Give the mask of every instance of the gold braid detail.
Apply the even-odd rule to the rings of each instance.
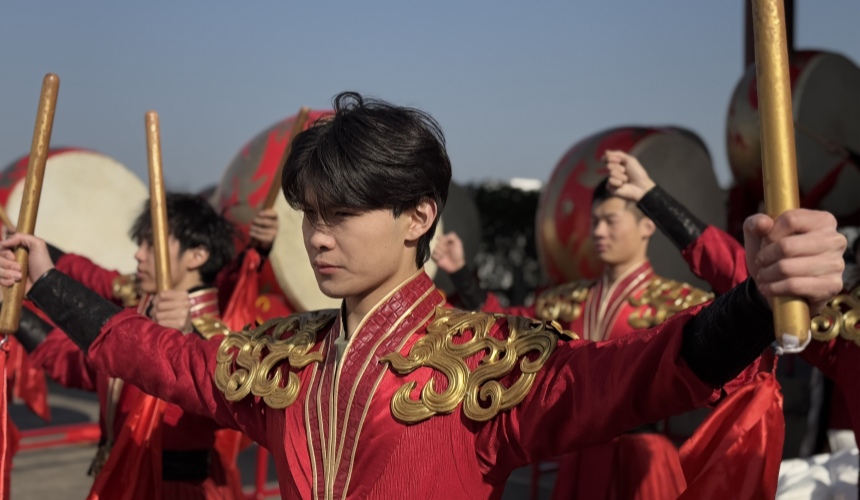
[[[640,298],[631,297],[629,301],[630,305],[642,308],[630,314],[628,321],[631,326],[638,329],[650,328],[661,324],[675,314],[713,299],[714,295],[685,283],[654,276]]]
[[[838,295],[829,301],[820,314],[812,319],[812,335],[815,340],[824,341],[829,341],[841,335],[845,339],[860,345],[860,329],[857,324],[860,320],[860,285],[850,292]]]
[[[300,388],[300,381],[296,373],[283,369],[280,362],[287,360],[290,368],[300,369],[314,362],[321,362],[324,355],[320,352],[309,352],[317,344],[317,334],[337,317],[338,310],[324,310],[271,319],[256,328],[229,335],[222,342],[217,353],[215,376],[216,385],[228,401],[238,401],[251,394],[262,399],[271,408],[284,408],[296,401]],[[284,372],[288,373],[286,383],[282,384]]]
[[[134,274],[128,275],[120,275],[113,279],[112,284],[112,293],[114,298],[121,301],[124,307],[128,308],[137,306],[140,299],[136,286]]]
[[[464,416],[476,421],[488,421],[500,412],[514,407],[524,399],[530,390],[537,374],[555,349],[559,338],[577,338],[574,334],[563,330],[558,323],[538,321],[526,318],[442,308],[437,308],[435,318],[427,328],[427,334],[412,346],[406,357],[395,351],[380,360],[390,363],[392,369],[399,374],[408,374],[421,367],[429,367],[442,373],[447,380],[447,388],[441,392],[437,391],[433,378],[424,386],[417,401],[409,397],[417,385],[414,381],[403,385],[394,395],[391,404],[392,414],[402,422],[417,423],[438,414],[450,414],[462,401]],[[508,338],[498,339],[489,334],[499,319],[507,322]],[[521,374],[508,388],[499,381],[513,372],[518,366]],[[483,351],[484,356],[473,372],[467,364],[466,360]],[[454,338],[466,339],[466,331],[472,334],[465,342],[455,343]],[[532,360],[525,356],[537,352],[537,357]]]
[[[191,322],[193,327],[203,338],[208,340],[217,335],[227,335],[231,333],[230,329],[219,319],[209,314],[192,319]]]
[[[582,314],[583,305],[587,299],[590,289],[594,282],[584,280],[576,282],[563,284],[547,290],[540,294],[536,302],[536,316],[540,319],[546,321],[560,321],[568,323],[577,320]]]

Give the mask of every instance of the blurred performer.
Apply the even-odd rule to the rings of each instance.
[[[746,224],[749,267],[766,278],[741,284],[706,306],[698,306],[640,334],[600,343],[576,340],[556,323],[449,309],[422,267],[430,255],[429,244],[446,198],[452,171],[440,127],[427,113],[345,93],[335,98],[335,116],[297,136],[284,168],[283,187],[287,202],[304,211],[304,242],[321,291],[344,300],[340,309],[309,312],[269,321],[256,329],[209,341],[156,324],[102,299],[53,267],[44,241],[21,234],[1,244],[7,250],[23,244],[29,249],[30,298],[76,342],[95,366],[196,414],[211,414],[219,423],[240,429],[273,452],[283,498],[498,498],[512,469],[607,441],[624,431],[711,403],[720,397],[722,387],[749,366],[774,339],[767,300],[775,294],[799,295],[816,309],[841,288],[841,270],[831,271],[843,251],[819,244],[836,231],[832,215],[802,209],[776,221],[759,214]],[[800,238],[812,260],[770,257],[773,247],[787,238]],[[0,253],[0,285],[25,278],[8,250]]]
[[[233,227],[201,198],[195,195],[169,194],[167,199],[170,262],[172,289],[154,298],[155,276],[151,221],[148,202],[131,230],[131,236],[139,245],[137,253],[138,269],[135,276],[121,276],[116,272],[103,269],[83,257],[52,250],[56,265],[101,295],[135,310],[160,324],[206,339],[229,332],[220,318],[217,289],[213,286],[216,276],[230,261],[233,254]],[[96,477],[107,463],[113,445],[122,432],[130,432],[129,421],[142,394],[137,388],[97,370],[64,333],[25,308],[24,315],[17,337],[31,353],[33,361],[44,367],[50,376],[65,386],[97,392],[99,396],[102,439],[90,471]],[[163,498],[241,498],[241,484],[235,462],[235,451],[216,450],[216,432],[220,427],[212,419],[187,413],[171,404],[165,412],[163,420],[162,449],[152,451],[160,454]],[[100,489],[102,484],[111,482],[97,476],[91,498],[112,498],[121,493],[140,499],[149,493],[110,490],[110,485]],[[263,245],[270,245],[275,231],[270,230],[271,214],[261,214],[262,224],[255,224],[256,234]],[[123,455],[112,460],[128,460]]]
[[[675,243],[694,273],[709,282],[717,293],[725,293],[746,278],[744,248],[722,230],[704,224],[653,182],[637,159],[621,151],[606,151],[605,158],[610,176],[595,189],[592,204],[592,235],[596,252],[605,269],[597,283],[585,281],[564,284],[541,292],[533,307],[501,307],[493,295],[483,292],[478,285],[474,272],[466,264],[458,235],[449,234],[441,238],[432,256],[442,269],[450,273],[460,292],[454,299],[467,308],[493,312],[515,313],[547,321],[557,321],[587,339],[597,341],[620,338],[659,324],[678,312],[712,299],[713,295],[686,284],[666,279],[655,274],[647,258],[648,242],[658,227]],[[684,490],[686,483],[675,445],[651,426],[621,437],[608,444],[593,447],[565,457],[561,460],[554,498],[582,498],[653,499],[676,498]],[[756,370],[749,370],[735,384],[741,384],[753,377]]]

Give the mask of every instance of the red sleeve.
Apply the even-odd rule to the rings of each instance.
[[[727,233],[713,226],[708,226],[700,237],[682,251],[682,256],[688,264],[691,270],[695,275],[709,283],[717,295],[724,294],[745,280],[748,276],[744,247],[736,240]]]
[[[813,339],[801,354],[802,358],[820,370],[826,376],[842,387],[845,391],[851,390],[852,384],[855,384],[860,372],[860,346],[842,337],[838,337],[828,342],[822,342]]]
[[[122,306],[122,302],[114,297],[113,286],[114,280],[121,275],[118,271],[113,271],[102,268],[87,258],[79,255],[71,254],[64,254],[55,264],[55,268],[71,277],[96,293],[102,297]]]
[[[73,343],[61,329],[55,328],[30,354],[31,362],[44,370],[48,377],[65,387],[79,389],[92,392],[96,392],[97,373],[78,346]]]
[[[191,413],[212,418],[221,426],[240,430],[262,445],[266,447],[265,422],[266,414],[270,409],[264,404],[256,404],[255,399],[249,397],[237,402],[228,402],[216,386],[214,378],[217,352],[221,341],[220,336],[208,341],[194,335],[183,335],[180,331],[162,327],[128,309],[110,318],[102,328],[100,334],[90,346],[88,356],[96,368],[112,376],[122,379],[149,394],[174,404]]]
[[[476,437],[476,451],[489,480],[501,480],[513,469],[610,440],[620,434],[643,424],[654,422],[704,406],[718,398],[720,391],[705,384],[690,370],[680,356],[683,328],[696,312],[697,308],[675,316],[663,324],[644,333],[598,343],[584,341],[562,342],[538,374],[528,395],[523,402],[480,427]]]

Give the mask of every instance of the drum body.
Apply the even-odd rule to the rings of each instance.
[[[131,226],[144,207],[149,195],[147,187],[135,174],[115,160],[103,154],[82,149],[51,149],[47,160],[35,229],[35,234],[66,252],[71,252],[85,256],[104,267],[126,273],[134,272],[136,265],[134,257],[138,245],[127,236]],[[21,204],[28,160],[25,156],[8,165],[0,174],[0,201],[13,223],[17,222]]]
[[[568,150],[554,170],[540,198],[536,223],[538,254],[545,272],[552,283],[557,284],[583,279],[593,279],[600,275],[602,266],[593,247],[591,235],[591,202],[593,190],[608,174],[601,159],[607,149],[626,151],[639,159],[653,180],[705,222],[720,227],[725,225],[724,194],[718,186],[708,151],[703,142],[692,132],[678,128],[621,127],[600,132],[581,141]],[[659,230],[651,239],[648,254],[656,272],[666,277],[703,286],[702,282],[693,275],[673,244]]]
[[[213,204],[219,209],[246,234],[252,220],[264,201],[290,137],[295,115],[263,130],[240,150],[226,170],[213,196]],[[316,310],[340,306],[340,300],[327,297],[319,289],[305,249],[301,230],[302,214],[288,206],[283,196],[278,196],[275,206],[279,220],[279,231],[268,259],[261,274],[261,292],[270,294],[283,293],[291,309],[298,311]],[[322,117],[329,115],[331,111],[311,111],[307,127]],[[432,277],[435,273],[435,267],[431,261],[425,268]],[[437,233],[441,231],[441,223]]]
[[[860,68],[844,56],[827,52],[801,51],[792,56],[790,67],[797,158],[798,180],[802,204],[807,207],[830,211],[841,220],[854,219],[860,212],[860,198],[855,194],[860,186],[860,166],[849,163],[839,151],[827,146],[828,141],[860,153]],[[755,66],[750,66],[734,90],[728,110],[726,140],[729,160],[737,188],[743,190],[747,197],[754,196],[756,200],[747,200],[743,210],[732,207],[733,219],[744,219],[763,198],[761,184],[761,144]]]

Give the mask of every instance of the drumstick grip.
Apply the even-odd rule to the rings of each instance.
[[[17,227],[17,231],[22,234],[32,235],[35,228],[46,162],[48,155],[59,86],[59,79],[56,74],[50,73],[44,76],[40,97],[27,171]],[[14,334],[18,329],[28,273],[28,250],[22,246],[14,250],[15,258],[21,269],[23,279],[9,287],[3,287],[4,298],[0,315],[0,333]]]

